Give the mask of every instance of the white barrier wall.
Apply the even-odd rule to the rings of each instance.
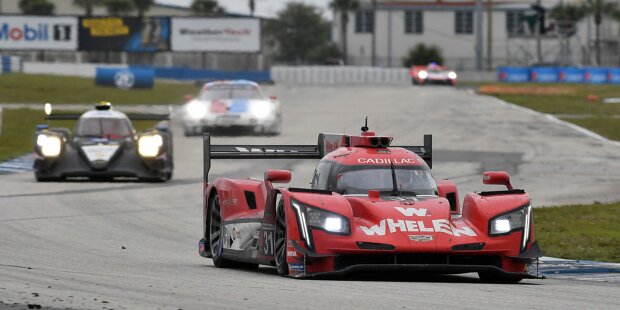
[[[289,84],[323,85],[338,84],[411,84],[411,79],[406,68],[387,68],[365,67],[341,66],[273,66],[271,69],[271,77],[276,83]]]
[[[128,66],[122,65],[96,64],[82,63],[53,63],[31,62],[23,62],[23,72],[29,74],[46,74],[68,76],[72,76],[89,77],[94,78],[96,74],[96,67],[126,68]]]

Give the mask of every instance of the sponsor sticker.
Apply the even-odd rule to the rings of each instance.
[[[290,264],[290,269],[296,271],[303,272],[305,269],[303,264]]]
[[[296,257],[297,255],[297,251],[287,251],[287,256],[292,257]]]
[[[409,235],[409,239],[413,241],[422,242],[426,242],[434,240],[432,235]]]

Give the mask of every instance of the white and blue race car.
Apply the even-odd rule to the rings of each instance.
[[[205,83],[197,98],[188,98],[182,109],[183,128],[186,136],[202,134],[204,132],[236,130],[245,130],[256,134],[275,135],[280,134],[282,122],[281,103],[274,97],[267,97],[256,82],[244,80],[234,80],[232,81],[220,81]]]

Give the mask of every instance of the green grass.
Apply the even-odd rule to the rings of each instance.
[[[535,235],[544,253],[547,256],[581,260],[591,260],[611,262],[620,262],[620,221],[620,202],[609,204],[575,205],[545,208],[539,208],[534,211]]]
[[[10,74],[0,75],[0,103],[7,103],[96,103],[104,100],[120,105],[126,104],[130,105],[145,104],[183,104],[183,97],[188,94],[193,95],[197,94],[198,88],[192,84],[156,82],[154,89],[123,90],[111,87],[96,86],[93,78],[70,77],[47,75],[32,75],[12,73]]]
[[[512,94],[492,93],[490,94],[508,102],[523,106],[540,112],[562,116],[568,116],[563,118],[565,120],[588,129],[613,140],[620,140],[620,104],[606,104],[601,101],[605,98],[620,97],[620,85],[562,84],[518,83],[495,83],[466,83],[466,86],[507,86],[517,88],[537,87],[570,89],[573,93],[567,94]],[[599,97],[600,101],[593,102],[586,99],[589,94]]]
[[[3,115],[2,132],[0,136],[0,162],[25,154],[32,151],[34,142],[34,135],[37,124],[45,124],[44,115],[43,111],[28,109],[3,109]],[[73,130],[76,121],[49,121],[50,127],[64,127]],[[149,121],[142,121],[138,122],[133,122],[134,128],[138,131],[146,129],[153,126],[157,122]],[[58,111],[60,113],[67,111]]]

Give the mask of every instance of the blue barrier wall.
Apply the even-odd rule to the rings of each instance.
[[[560,68],[559,75],[559,82],[576,83],[581,83],[585,82],[585,69],[577,68]]]
[[[269,71],[221,71],[217,70],[195,69],[180,67],[162,67],[140,66],[131,66],[132,69],[150,69],[154,70],[156,78],[172,79],[177,80],[202,80],[206,81],[215,80],[232,80],[241,79],[259,82],[271,82],[271,76]]]
[[[586,82],[596,84],[608,83],[608,69],[606,68],[586,68],[585,76]]]
[[[499,81],[508,82],[528,82],[530,78],[530,73],[529,68],[513,67],[498,67],[498,77]]]
[[[531,73],[530,78],[531,82],[538,82],[551,83],[559,81],[559,68],[549,67],[533,67],[529,69]]]
[[[154,84],[155,72],[153,69],[139,68],[119,68],[97,67],[96,72],[95,81],[97,85],[112,86],[125,89],[138,88],[152,88]]]
[[[620,84],[620,68],[609,68],[591,67],[587,68],[553,67],[499,67],[497,72],[499,81],[506,82],[540,82],[544,83],[548,82],[581,83],[601,84],[608,83]]]

